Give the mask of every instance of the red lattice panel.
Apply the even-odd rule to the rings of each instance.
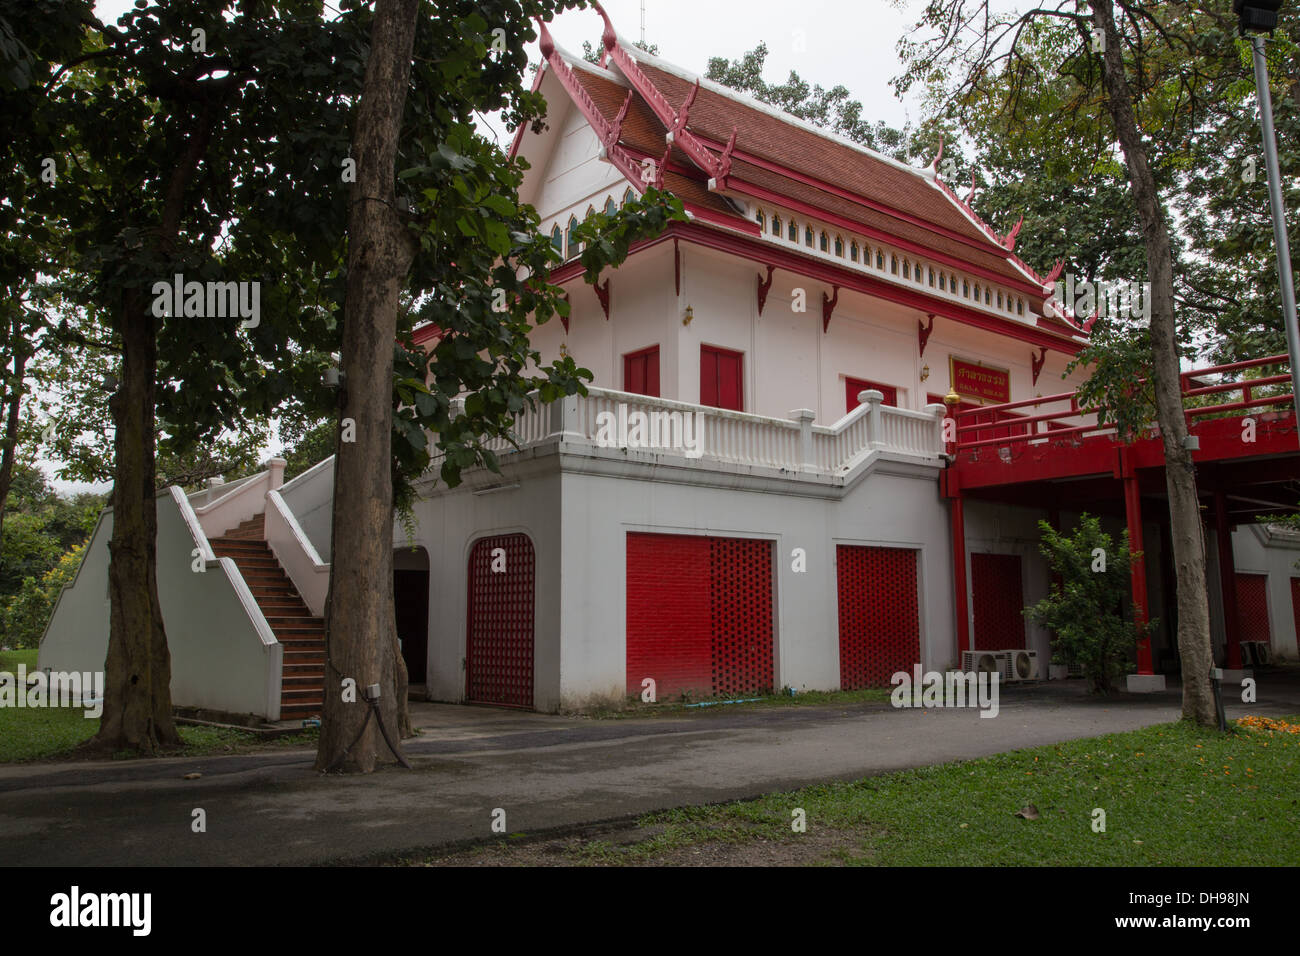
[[[974,635],[975,649],[982,651],[1024,648],[1025,644],[1025,624],[1022,612],[1024,607],[1020,556],[997,554],[971,554],[972,601],[974,612]]]
[[[750,539],[710,538],[711,558],[710,593],[712,629],[712,690],[715,695],[727,696],[767,692],[773,688],[773,610],[771,541]]]
[[[1294,622],[1297,645],[1297,652],[1300,653],[1300,577],[1292,577],[1290,580]]]
[[[1237,572],[1235,576],[1235,585],[1238,613],[1238,642],[1255,641],[1270,642],[1271,638],[1268,613],[1267,584],[1267,575]]]
[[[710,598],[711,548],[706,537],[628,532],[626,567],[627,620],[626,627],[627,692],[640,695],[644,678],[654,679],[658,697],[664,699],[690,692],[695,698],[709,695],[712,685],[712,660]]]
[[[525,534],[512,534],[482,538],[474,544],[469,557],[468,570],[467,700],[525,708],[533,707],[534,601],[535,563],[533,545]],[[505,570],[493,571],[493,550],[504,549]]]
[[[839,545],[836,558],[839,622],[840,686],[845,690],[888,685],[892,674],[901,671],[911,673],[914,664],[920,661],[919,607],[916,551],[908,549]]]

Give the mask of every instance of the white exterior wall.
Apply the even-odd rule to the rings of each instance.
[[[1261,525],[1239,526],[1232,536],[1234,562],[1237,572],[1268,574],[1267,586],[1271,655],[1275,658],[1297,659],[1297,635],[1291,589],[1291,578],[1300,577],[1300,535],[1270,532]],[[1208,547],[1217,561],[1217,550],[1211,533]],[[1220,628],[1215,640],[1222,642],[1221,609],[1219,615]],[[1211,587],[1212,596],[1217,590]]]
[[[171,660],[171,693],[173,704],[278,719],[282,670],[282,646],[276,641],[231,559],[215,559],[193,513],[180,490],[170,489],[157,497],[157,583]],[[108,566],[113,512],[104,510],[76,579],[62,592],[39,648],[38,667],[56,670],[103,671],[109,634]],[[203,551],[205,571],[193,571],[191,552],[197,546]]]
[[[419,527],[416,538],[408,544],[403,535],[397,539],[401,547],[422,546],[430,555],[429,636],[426,680],[428,699],[458,702],[465,700],[468,564],[471,547],[480,537],[524,532],[533,543],[535,571],[534,616],[534,707],[547,712],[559,706],[561,628],[559,624],[562,537],[558,474],[537,474],[535,468],[522,463],[504,468],[509,480],[479,470],[457,489],[448,491],[443,487],[436,496],[419,501],[414,508]],[[513,484],[518,480],[518,488],[481,493],[485,484]]]
[[[575,704],[591,697],[626,694],[626,542],[629,531],[755,538],[773,541],[775,685],[807,690],[837,689],[840,685],[836,545],[871,545],[917,549],[922,657],[926,668],[953,664],[951,580],[945,510],[939,500],[933,470],[919,470],[912,476],[870,474],[840,500],[622,478],[566,473],[563,479],[565,570],[563,577],[562,628],[567,638],[563,651],[561,696]],[[807,551],[807,572],[797,573],[791,569],[793,548]]]

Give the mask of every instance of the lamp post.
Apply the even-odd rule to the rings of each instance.
[[[1272,33],[1276,27],[1281,0],[1234,0],[1233,9],[1238,16],[1241,35],[1249,34],[1252,50],[1271,211],[1274,231],[1278,274],[1283,307],[1283,316],[1290,360],[1293,391],[1293,408],[1300,417],[1300,331],[1297,324],[1295,294],[1287,234],[1270,94],[1263,33]]]

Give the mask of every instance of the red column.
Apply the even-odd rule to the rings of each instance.
[[[959,666],[961,650],[974,650],[969,624],[968,592],[966,566],[966,552],[964,528],[964,501],[959,495],[951,499],[952,540],[953,550],[953,571],[958,659]]]
[[[1235,579],[1235,561],[1231,541],[1231,530],[1225,493],[1220,489],[1215,490],[1215,524],[1220,576],[1221,600],[1224,619],[1227,668],[1238,669],[1242,666],[1239,639],[1239,623]]]
[[[1133,601],[1136,608],[1136,621],[1139,631],[1137,650],[1138,673],[1142,675],[1153,675],[1152,658],[1147,624],[1149,620],[1149,613],[1145,564],[1145,556],[1132,560],[1131,567],[1131,584]],[[1129,547],[1132,552],[1144,552],[1139,484],[1136,475],[1128,461],[1124,460],[1122,468],[1124,473],[1123,478],[1127,524],[1129,535]]]

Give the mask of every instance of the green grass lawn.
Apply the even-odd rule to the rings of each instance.
[[[1260,866],[1300,864],[1300,734],[1242,727],[1226,735],[1180,723],[824,786],[713,807],[687,808],[648,815],[637,824],[653,836],[621,847],[594,841],[570,851],[570,862],[655,863],[686,847],[706,844],[799,841],[818,829],[838,831],[843,837],[823,860],[861,865],[1111,865]],[[807,834],[792,832],[792,809],[805,810]],[[1094,809],[1105,810],[1105,832],[1093,832]],[[1040,818],[1024,819],[1014,813],[1031,804]]]
[[[85,717],[82,708],[4,708],[0,709],[0,764],[50,759],[69,759],[76,756],[75,748],[87,741],[99,730],[99,719]],[[248,752],[269,747],[314,747],[318,736],[318,729],[267,740],[255,734],[215,727],[180,724],[180,733],[186,747],[175,755],[185,757]],[[16,674],[19,663],[25,664],[29,674],[37,669],[37,650],[0,651],[0,670]]]

